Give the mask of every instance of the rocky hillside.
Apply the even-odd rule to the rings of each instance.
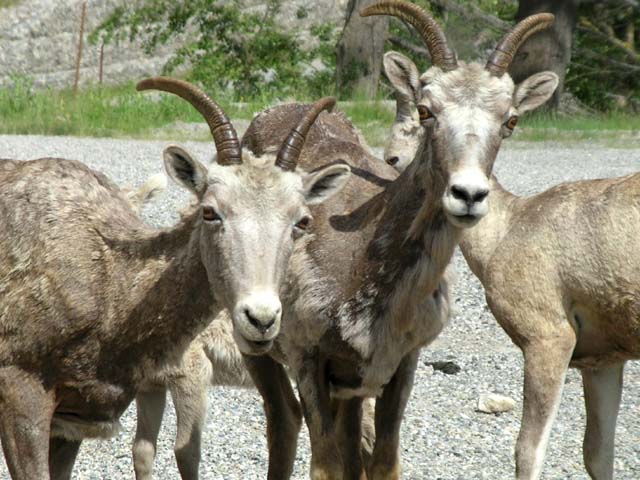
[[[73,85],[82,0],[13,0],[9,2],[0,2],[0,85],[11,83],[14,76],[28,76],[39,87],[64,87]],[[171,46],[159,50],[152,56],[146,56],[136,44],[107,45],[104,50],[104,81],[109,84],[158,73],[171,53]],[[314,22],[341,21],[346,7],[347,0],[284,0],[280,20],[286,28],[303,28]],[[88,34],[118,5],[123,4],[124,0],[88,0],[85,33],[85,46],[81,66],[81,82],[85,84],[98,82],[100,46],[89,45],[86,41]],[[242,0],[248,9],[262,9],[266,4],[262,0]],[[7,3],[12,6],[2,7]]]

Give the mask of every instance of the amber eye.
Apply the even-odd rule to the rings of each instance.
[[[202,208],[202,211],[203,219],[208,222],[221,222],[222,220],[213,207],[206,206]]]
[[[506,125],[508,129],[509,128],[511,130],[515,129],[516,126],[518,122],[518,118],[517,116],[513,116],[507,121]]]
[[[295,224],[295,228],[300,231],[305,232],[310,228],[311,224],[311,219],[309,216],[305,216]]]
[[[425,122],[433,118],[433,116],[429,108],[423,105],[419,105],[418,108],[419,118],[421,122]]]

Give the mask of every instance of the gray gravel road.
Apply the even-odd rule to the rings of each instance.
[[[513,453],[521,412],[522,359],[520,354],[496,323],[486,306],[481,286],[458,253],[455,259],[458,276],[455,292],[456,314],[450,326],[435,343],[423,352],[415,386],[402,431],[403,471],[406,479],[504,479],[513,477],[514,466]],[[210,407],[203,442],[202,479],[246,480],[266,478],[266,440],[260,399],[255,392],[220,388],[209,390]],[[602,148],[594,144],[575,146],[506,143],[496,164],[496,172],[504,186],[519,194],[531,194],[566,180],[616,176],[640,170],[640,150]],[[161,171],[161,153],[166,142],[123,141],[67,138],[0,136],[0,157],[30,159],[42,156],[56,156],[78,159],[106,173],[117,182],[139,184],[150,175]],[[581,444],[585,421],[580,375],[573,371],[568,375],[562,405],[554,427],[544,471],[544,479],[588,479],[582,466]],[[123,417],[124,430],[117,438],[104,442],[90,441],[83,445],[74,473],[76,479],[117,479],[133,477],[130,450],[135,415],[133,406]],[[627,369],[617,438],[616,479],[640,479],[640,367],[631,363]],[[172,451],[172,441],[175,430],[175,415],[169,403],[161,433],[155,478],[168,479],[178,477]],[[145,209],[145,218],[156,225],[169,225],[177,219],[176,208],[188,199],[172,185],[168,192]],[[478,395],[485,392],[496,392],[512,396],[518,402],[515,411],[497,416],[475,412]],[[304,480],[309,459],[308,439],[302,433],[294,478]],[[461,368],[456,375],[433,370],[428,362],[451,361]],[[186,143],[204,163],[211,156],[212,146],[201,143]],[[0,478],[9,478],[3,461],[0,465]]]

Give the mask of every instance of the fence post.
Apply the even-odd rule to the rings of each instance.
[[[79,82],[80,76],[80,66],[82,57],[83,45],[84,28],[85,24],[86,10],[86,0],[83,0],[82,5],[82,10],[80,24],[80,30],[78,44],[76,63],[75,77],[74,86],[74,96],[76,96],[78,91]]]
[[[104,40],[101,44],[100,50],[99,69],[99,84],[102,85],[103,81],[103,73],[104,53]]]

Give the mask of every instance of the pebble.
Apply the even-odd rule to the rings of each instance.
[[[492,414],[497,414],[512,411],[515,407],[516,401],[510,397],[494,393],[483,393],[478,397],[477,410],[480,412]]]

